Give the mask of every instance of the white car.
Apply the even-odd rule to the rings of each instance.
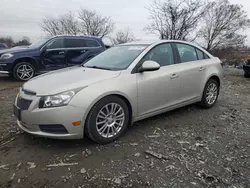
[[[171,110],[187,105],[199,102],[204,108],[210,108],[215,104],[218,97],[221,83],[222,70],[221,61],[203,49],[195,45],[181,41],[161,41],[152,43],[144,42],[137,42],[120,45],[109,49],[97,56],[93,58],[83,65],[78,67],[69,68],[38,76],[27,82],[21,88],[14,105],[14,113],[18,120],[17,121],[19,127],[30,134],[54,138],[65,139],[77,139],[82,138],[86,135],[96,142],[103,144],[111,142],[120,137],[128,125],[136,121],[140,120]]]

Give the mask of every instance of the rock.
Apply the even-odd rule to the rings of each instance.
[[[168,157],[163,155],[159,153],[156,153],[152,151],[148,150],[147,150],[144,152],[148,155],[150,155],[154,157],[159,159],[163,159],[168,160]]]
[[[196,143],[195,146],[198,147],[204,147],[204,144],[198,143]]]
[[[17,183],[20,183],[21,181],[21,179],[19,179],[18,178]]]
[[[34,162],[28,162],[26,163],[30,166],[29,167],[28,169],[32,169],[37,167],[36,166]]]
[[[136,154],[133,156],[138,157],[140,156],[140,153],[134,153]]]
[[[78,154],[73,154],[68,157],[71,158],[77,155]]]
[[[83,174],[86,173],[86,169],[84,168],[82,168],[80,172]]]
[[[189,144],[191,142],[185,141],[178,141],[179,144]]]
[[[157,138],[161,136],[158,134],[154,135],[150,135],[146,137],[150,138]]]
[[[0,165],[0,169],[7,170],[9,170],[8,165],[9,167],[8,163],[7,165]]]
[[[92,153],[90,150],[86,149],[86,153],[89,155],[93,154]]]
[[[120,185],[121,185],[121,179],[119,178],[115,178],[114,183]]]
[[[138,143],[130,143],[131,146],[138,146]]]
[[[21,166],[21,164],[23,163],[19,162],[16,167],[16,170],[19,170]]]
[[[93,153],[89,150],[87,148],[86,150],[82,152],[82,156],[83,154],[86,158],[87,157]]]

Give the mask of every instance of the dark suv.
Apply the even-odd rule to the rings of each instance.
[[[3,50],[8,48],[8,46],[6,44],[2,43],[0,43],[0,50]]]
[[[0,73],[7,73],[14,76],[14,78],[18,80],[25,81],[30,79],[37,74],[40,74],[46,72],[77,65],[81,64],[91,58],[105,50],[105,46],[101,39],[96,37],[72,36],[58,36],[42,40],[27,47],[17,49],[0,50]]]

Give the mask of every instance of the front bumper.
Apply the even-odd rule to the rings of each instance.
[[[0,61],[0,73],[8,73],[12,72],[12,67],[13,69],[12,64],[13,63],[10,63],[6,61],[7,62],[3,61]]]
[[[39,100],[40,102],[40,97],[26,95],[21,92],[20,95],[25,100],[33,101],[29,105],[26,110],[21,108],[20,119],[21,120],[17,120],[17,123],[20,128],[26,132],[34,135],[52,138],[57,139],[79,139],[83,138],[84,134],[84,120],[83,120],[85,109],[81,107],[78,107],[69,105],[60,107],[52,108],[38,108]],[[47,132],[41,130],[41,126],[46,126],[46,127],[50,126],[52,127],[56,125],[62,125],[67,131],[63,133]],[[81,125],[77,126],[73,126],[72,123],[76,121],[81,121]],[[19,107],[21,103],[16,101],[19,99],[17,98],[14,104]]]

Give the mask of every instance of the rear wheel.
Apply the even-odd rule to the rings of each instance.
[[[200,103],[201,107],[209,109],[207,108],[209,108],[213,107],[216,102],[218,98],[219,92],[219,85],[217,81],[213,79],[210,79],[205,86],[203,93],[202,100]]]
[[[28,62],[21,62],[17,64],[16,64],[13,70],[13,75],[16,80],[22,81],[26,81],[32,78],[33,76],[34,78],[35,72],[35,68]]]
[[[128,108],[125,102],[120,98],[116,96],[109,96],[102,99],[93,107],[88,116],[87,119],[85,127],[85,131],[89,138],[96,142],[100,144],[106,144],[111,142],[119,138],[126,129],[128,125],[129,119],[129,113]]]

